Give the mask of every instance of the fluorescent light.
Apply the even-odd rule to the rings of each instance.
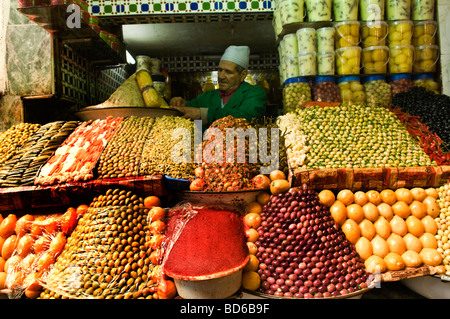
[[[132,55],[127,51],[126,52],[126,59],[129,64],[135,64],[136,62]]]

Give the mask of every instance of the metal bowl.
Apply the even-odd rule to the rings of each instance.
[[[182,114],[178,111],[173,109],[167,108],[138,107],[128,106],[122,106],[120,107],[87,107],[75,112],[75,115],[83,121],[100,119],[104,119],[109,116],[118,117],[134,116],[145,117],[151,117],[155,118],[165,116],[179,116]]]

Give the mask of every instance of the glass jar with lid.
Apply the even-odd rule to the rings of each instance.
[[[384,107],[391,107],[392,101],[392,96],[390,84],[386,82],[385,76],[381,75],[372,75],[365,78],[364,85],[364,90],[366,97],[366,105],[373,107],[377,106]]]
[[[434,78],[434,74],[430,73],[425,73],[423,74],[418,74],[413,76],[413,81],[416,86],[422,87],[437,94],[440,94],[440,88],[439,84]]]
[[[412,1],[411,8],[411,19],[416,21],[425,20],[432,20],[434,19],[435,11],[435,0],[410,0]]]
[[[332,51],[336,50],[335,49],[334,42],[335,41],[334,37],[335,31],[334,27],[324,27],[316,29],[317,52]]]
[[[378,22],[361,22],[360,32],[362,45],[363,48],[374,46],[386,46],[387,30],[387,23],[384,21],[380,21]]]
[[[403,45],[412,45],[413,26],[413,22],[408,20],[403,21],[392,21],[388,22],[388,43],[389,47],[393,47]]]
[[[412,37],[412,44],[415,46],[431,45],[435,45],[436,43],[437,25],[437,21],[414,21],[414,25]]]
[[[317,53],[317,71],[318,75],[334,75],[335,73],[335,52],[333,51],[323,51]]]
[[[385,0],[360,0],[360,16],[362,21],[367,21],[374,22],[383,21],[385,18]]]
[[[283,27],[289,24],[303,22],[305,16],[304,7],[304,0],[282,0],[278,2],[281,24]]]
[[[439,56],[439,46],[435,45],[426,45],[424,46],[416,46],[415,48],[414,57],[413,72],[418,73],[423,73],[434,72],[436,71],[437,63]]]
[[[400,20],[409,20],[411,16],[411,0],[386,0],[386,16],[387,20],[391,21]]]
[[[359,74],[361,68],[360,63],[361,65],[361,47],[357,46],[351,47],[343,47],[335,50],[336,55],[335,56],[336,67],[336,71],[338,75],[344,75]]]
[[[331,20],[332,12],[332,0],[306,0],[307,18],[309,22],[329,21]]]
[[[403,45],[401,46],[397,46],[389,48],[389,58],[388,67],[389,73],[412,73],[412,68],[414,61],[414,46],[410,45]]]
[[[373,46],[364,48],[362,52],[363,72],[365,74],[385,74],[387,71],[387,66],[389,58],[389,48],[386,46]]]
[[[391,87],[391,93],[392,97],[396,97],[394,96],[399,93],[408,92],[411,88],[415,86],[414,81],[413,83],[411,74],[396,74],[389,77],[388,78],[388,82],[390,83]]]
[[[334,0],[333,2],[334,20],[337,21],[352,21],[358,20],[358,12],[359,0]]]
[[[319,76],[314,79],[312,86],[312,101],[331,102],[341,102],[340,89],[336,83],[334,77],[328,76]]]
[[[340,89],[341,101],[346,103],[353,104],[358,104],[365,103],[366,98],[363,85],[362,85],[358,76],[345,76],[338,79],[337,83]]]
[[[286,79],[283,89],[283,109],[284,113],[292,112],[299,108],[303,107],[303,105],[311,100],[311,89],[309,83],[305,77],[298,77],[294,78]]]

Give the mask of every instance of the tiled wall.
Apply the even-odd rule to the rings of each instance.
[[[101,16],[120,15],[125,15],[130,14],[134,15],[143,14],[166,14],[185,13],[189,14],[204,13],[224,13],[243,12],[266,11],[272,11],[274,4],[269,0],[179,0],[171,0],[167,1],[159,0],[88,0],[91,13]]]
[[[441,54],[440,59],[442,74],[442,93],[450,96],[450,38],[449,34],[450,30],[450,0],[438,0],[438,9],[437,7],[439,23],[440,41],[440,52]]]

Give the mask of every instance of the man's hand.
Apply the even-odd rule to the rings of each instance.
[[[170,106],[173,107],[184,107],[186,105],[186,101],[181,97],[173,97],[170,101]]]

